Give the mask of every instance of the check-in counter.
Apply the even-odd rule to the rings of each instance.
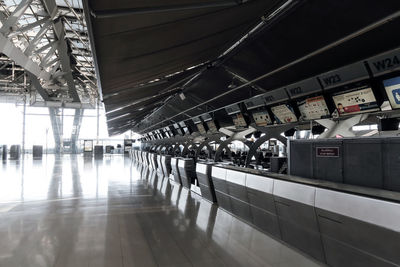
[[[174,181],[179,184],[183,184],[182,183],[178,167],[178,164],[179,158],[175,157],[172,157],[171,160],[171,172],[174,178]]]
[[[212,166],[211,175],[218,204],[222,208],[264,231],[281,239],[318,260],[332,266],[400,266],[400,200],[400,193],[356,186],[270,173],[256,170],[222,165]],[[200,164],[198,173],[204,173],[204,168]],[[202,175],[199,175],[199,181],[203,181]]]
[[[147,158],[146,160],[147,156],[147,152],[145,151],[143,151],[142,154],[142,164],[146,166],[147,164]]]
[[[152,158],[153,158],[153,154],[152,152],[148,152],[148,163],[150,168],[153,169],[154,169],[154,164]]]
[[[160,173],[164,175],[164,173],[162,163],[162,155],[157,155],[157,162],[158,166],[157,171]]]
[[[161,159],[162,169],[163,167],[163,172],[164,176],[169,178],[169,177],[171,173],[171,155],[162,155]]]
[[[227,185],[226,178],[227,169],[221,167],[217,167],[213,166],[212,169],[211,173],[212,179],[214,185],[217,202],[220,207],[228,211],[231,211],[231,207],[230,198]]]
[[[246,188],[248,203],[250,204],[250,208],[253,220],[252,223],[260,229],[270,234],[280,238],[281,237],[274,199],[273,196],[273,192],[274,180],[270,178],[252,174],[246,173]]]
[[[157,154],[155,153],[151,153],[150,158],[151,165],[153,169],[154,170],[156,171],[158,167],[157,158]]]
[[[151,168],[152,168],[151,161],[151,152],[146,152],[146,161],[147,163],[146,164]]]
[[[7,145],[2,145],[2,152],[1,150],[2,154],[2,159],[3,161],[7,160],[7,157],[8,149]]]
[[[10,148],[10,159],[13,160],[19,160],[21,156],[21,146],[19,145],[12,145]]]
[[[317,188],[316,193],[315,205],[328,265],[335,266],[400,266],[400,204],[386,201],[329,190]]]
[[[229,195],[230,199],[231,208],[231,212],[241,218],[247,221],[251,222],[253,221],[252,216],[250,211],[250,207],[247,195],[246,186],[246,173],[233,170],[227,170],[226,177],[226,181]]]
[[[196,179],[195,164],[194,159],[190,158],[180,158],[178,162],[178,167],[181,179],[182,185],[187,188],[190,189],[192,184],[194,184]]]
[[[197,162],[196,165],[196,173],[198,180],[201,192],[201,195],[209,201],[214,203],[218,202],[215,195],[215,191],[211,175],[211,174],[213,163]]]
[[[141,163],[144,165],[146,165],[146,151],[142,151],[141,156]]]
[[[144,165],[149,166],[149,162],[148,157],[149,152],[145,151],[144,152],[143,157],[144,163],[143,161]]]
[[[275,180],[274,183],[273,193],[282,237],[282,240],[304,251],[308,254],[321,261],[324,261],[324,256],[320,233],[319,233],[316,215],[314,208],[315,204],[315,197],[316,187],[279,180]]]

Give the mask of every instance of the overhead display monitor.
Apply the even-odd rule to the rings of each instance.
[[[242,128],[246,128],[248,125],[242,113],[236,113],[238,114],[234,114],[232,117],[235,127],[235,128],[239,129]]]
[[[393,109],[396,109],[400,108],[400,76],[386,80],[383,82],[385,87],[386,92],[390,103]]]
[[[268,124],[272,124],[272,120],[270,116],[266,110],[261,110],[263,111],[257,111],[253,112],[252,116],[257,126],[267,126]]]
[[[218,131],[218,130],[214,121],[212,120],[206,122],[209,129],[211,133],[217,133]]]
[[[280,123],[288,123],[297,122],[297,118],[291,106],[286,104],[282,104],[284,105],[274,106],[276,107],[271,107],[271,110],[273,113],[277,122]]]
[[[202,123],[198,123],[197,125],[196,123],[196,126],[198,130],[200,133],[200,134],[204,134],[202,135],[206,134],[206,130],[203,124]]]
[[[355,89],[349,92],[341,93],[334,95],[333,98],[336,108],[340,116],[341,115],[354,114],[366,112],[379,110],[379,107],[373,92],[370,87],[363,87]]]
[[[323,96],[317,96],[315,97],[311,97],[297,103],[303,120],[313,120],[317,119],[326,118],[330,116],[330,113],[325,100]]]

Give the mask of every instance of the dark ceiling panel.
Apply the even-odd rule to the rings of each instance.
[[[105,104],[107,112],[118,108],[139,104],[148,100],[154,99],[155,100],[166,99],[166,98],[180,90],[181,86],[200,72],[204,67],[200,66],[186,71],[161,80],[153,83],[149,83],[135,87],[121,86],[119,90],[113,93],[107,95],[103,95],[103,101]]]
[[[394,0],[375,1],[371,0],[338,1],[334,0],[327,1],[308,1],[274,25],[262,31],[255,40],[236,52],[234,56],[225,62],[226,66],[236,73],[251,80],[296,60],[336,41],[400,10],[400,1]],[[283,80],[281,76],[280,82],[284,85],[290,82],[291,76],[313,76],[310,68],[318,68],[321,72],[350,63],[380,52],[384,51],[393,46],[397,37],[390,33],[384,37],[382,30],[390,26],[384,25],[371,33],[366,33],[358,37],[359,42],[349,41],[340,46],[341,51],[331,48],[323,54],[328,58],[323,64],[303,65]],[[271,83],[265,82],[259,82],[260,86],[266,89],[270,89]],[[392,22],[391,31],[396,31],[397,23]],[[297,81],[303,78],[293,77]],[[385,34],[389,33],[386,29]],[[297,73],[300,68],[301,72]]]
[[[358,0],[348,1],[326,0],[314,0],[294,1],[297,5],[290,6],[289,11],[266,25],[222,59],[217,57],[259,22],[261,16],[267,14],[285,1],[270,1],[254,0],[235,7],[222,7],[139,14],[109,18],[93,18],[93,32],[100,72],[103,94],[111,96],[104,99],[107,111],[132,103],[129,107],[108,114],[110,132],[121,132],[127,123],[140,132],[159,127],[200,114],[208,110],[217,109],[236,101],[240,101],[262,92],[256,88],[245,87],[235,91],[235,87],[245,81],[238,82],[225,69],[237,74],[247,80],[252,80],[293,62],[324,47],[327,49],[256,82],[261,89],[271,90],[368,57],[400,46],[400,37],[397,33],[400,26],[400,20],[396,18],[334,46],[327,46],[400,10],[400,0]],[[197,64],[213,61],[213,66],[204,71],[183,88],[184,99],[174,93],[160,95],[172,82],[139,88],[138,84],[153,80]],[[89,0],[94,13],[140,8],[213,2],[196,0],[154,1],[99,1]],[[205,101],[210,102],[195,109],[191,109]],[[233,90],[230,94],[224,94],[229,90]],[[162,121],[173,117],[172,120]],[[117,95],[111,95],[122,91]]]
[[[280,0],[252,0],[240,5],[229,7],[204,8],[142,14],[137,14],[107,18],[91,17],[97,59],[99,67],[103,93],[107,94],[116,90],[121,82],[133,85],[155,79],[206,61],[213,60],[258,22],[262,16],[275,7]],[[92,1],[88,2],[92,14],[118,9],[122,10],[132,8],[185,5],[186,4],[201,4],[212,3],[221,1],[127,1],[118,0],[114,1]]]

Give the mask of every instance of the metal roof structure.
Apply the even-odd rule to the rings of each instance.
[[[267,92],[339,67],[356,62],[400,46],[399,36],[395,33],[400,25],[400,2],[395,0],[374,1],[370,0],[338,1],[285,0],[211,1],[186,0],[156,1],[126,1],[86,0],[84,8],[95,53],[102,94],[107,114],[109,134],[118,134],[130,129],[140,133],[145,133],[233,103],[263,92]]]
[[[98,96],[97,82],[86,22],[81,1],[75,0],[1,0],[0,5],[0,50],[1,54],[0,61],[0,95],[19,95],[29,93],[31,105],[36,106],[88,108],[93,107]]]

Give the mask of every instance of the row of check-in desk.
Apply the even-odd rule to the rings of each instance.
[[[262,231],[279,239],[295,247],[320,261],[332,266],[400,266],[400,193],[382,190],[308,179],[285,175],[274,174],[256,170],[220,164],[201,162],[194,163],[194,159],[173,158],[169,156],[135,150],[132,153],[133,159],[154,169],[188,189],[197,180],[201,190],[202,197],[216,204],[221,208],[233,214]]]

